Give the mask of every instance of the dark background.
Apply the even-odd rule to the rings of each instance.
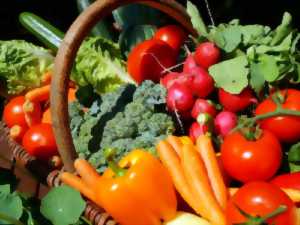
[[[1,0],[0,7],[0,40],[17,39],[24,39],[33,41],[37,41],[22,28],[18,21],[18,14],[23,11],[30,11],[35,13],[46,19],[59,28],[64,31],[67,29],[78,14],[76,4],[76,0]],[[256,23],[268,25],[273,27],[279,24],[284,11],[288,11],[293,15],[295,27],[300,28],[300,0],[253,0],[249,1],[243,0],[209,0],[216,23],[222,22],[226,22],[234,18],[240,18],[243,23]],[[204,0],[193,0],[194,3],[198,5],[201,12],[207,23],[209,23],[207,15],[207,11],[205,7]],[[178,0],[185,5],[186,1]]]

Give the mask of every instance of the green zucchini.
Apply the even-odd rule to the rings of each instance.
[[[54,51],[55,52],[57,51],[64,37],[64,33],[52,25],[48,22],[36,15],[32,13],[28,12],[24,12],[19,15],[19,20],[21,24],[39,40],[47,47]]]

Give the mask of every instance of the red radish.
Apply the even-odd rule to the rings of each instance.
[[[205,124],[200,124],[197,122],[193,122],[189,130],[189,137],[195,142],[196,140],[199,136],[204,134],[208,132],[210,127]]]
[[[250,88],[246,88],[239,94],[233,94],[229,93],[222,89],[219,89],[219,94],[218,92],[219,97],[219,101],[222,106],[227,110],[233,112],[238,112],[243,110],[253,103],[257,103],[257,99],[254,97],[252,92]]]
[[[203,99],[197,99],[193,107],[192,112],[191,114],[194,119],[198,119],[197,118],[200,113],[208,113],[211,117],[215,117],[217,113],[217,111],[214,105],[211,101]]]
[[[193,95],[191,89],[184,85],[179,83],[175,83],[169,88],[167,96],[167,105],[169,109],[173,111],[178,110],[179,112],[183,112],[189,110],[193,107],[194,101]]]
[[[184,73],[190,73],[191,69],[196,68],[194,67],[198,67],[198,66],[194,58],[193,54],[189,54],[186,59],[184,63],[183,70]]]
[[[176,82],[180,75],[180,73],[176,72],[171,72],[169,73],[162,78],[161,79],[160,81],[161,85],[162,85],[167,89],[173,85],[174,83],[175,82]]]
[[[214,43],[210,42],[205,42],[198,45],[195,54],[195,59],[197,63],[197,64],[206,69],[215,64],[220,60],[221,54],[220,50]]]
[[[190,74],[194,76],[193,82],[191,87],[193,91],[194,95],[200,98],[204,98],[208,96],[214,89],[214,82],[211,76],[209,75],[207,71],[199,67],[195,67],[190,70]]]
[[[233,113],[228,111],[221,111],[216,117],[214,121],[215,127],[215,131],[218,135],[225,136],[237,125],[237,121],[238,119],[236,115],[236,114]]]

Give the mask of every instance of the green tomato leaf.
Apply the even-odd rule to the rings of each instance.
[[[41,205],[41,213],[55,225],[67,225],[76,223],[79,219],[85,208],[85,202],[82,198],[79,192],[67,186],[61,186],[52,189],[42,200]]]
[[[119,39],[119,43],[121,51],[127,57],[132,48],[138,44],[153,37],[156,30],[156,27],[152,25],[138,25],[136,26],[132,26],[125,29],[121,34]]]
[[[259,93],[262,89],[263,88],[265,83],[265,79],[261,71],[259,64],[255,63],[252,63],[250,67],[250,83],[251,87],[255,90],[256,93]]]
[[[217,85],[217,86],[222,88],[226,91],[233,94],[239,94],[248,84],[248,80],[247,75],[248,77],[249,69],[247,68],[248,64],[248,61],[246,56],[241,56],[228,60],[222,62],[214,65],[209,68],[209,72],[215,81]]]
[[[207,28],[203,20],[199,11],[195,5],[192,2],[188,1],[187,2],[187,12],[189,15],[191,19],[191,21],[195,30],[198,32],[199,36],[207,36],[208,34]]]
[[[7,190],[5,190],[7,187],[5,189],[2,185],[2,189],[5,191],[4,192],[0,192],[0,213],[9,217],[10,218],[17,220],[20,219],[23,213],[23,209],[22,202],[21,198],[15,193],[7,193]],[[11,224],[11,222],[7,221],[0,220],[0,224]]]
[[[257,63],[256,70],[256,72],[259,71],[259,73],[263,75],[264,79],[269,82],[271,82],[276,81],[276,80],[280,74],[279,71],[279,67],[277,66],[277,62],[275,58],[273,56],[264,54],[264,55],[259,56],[259,63]]]

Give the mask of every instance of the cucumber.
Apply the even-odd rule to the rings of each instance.
[[[28,12],[24,12],[19,15],[19,20],[22,25],[47,47],[54,51],[55,52],[57,51],[64,37],[64,33],[52,25],[48,22],[36,15],[32,13]]]

